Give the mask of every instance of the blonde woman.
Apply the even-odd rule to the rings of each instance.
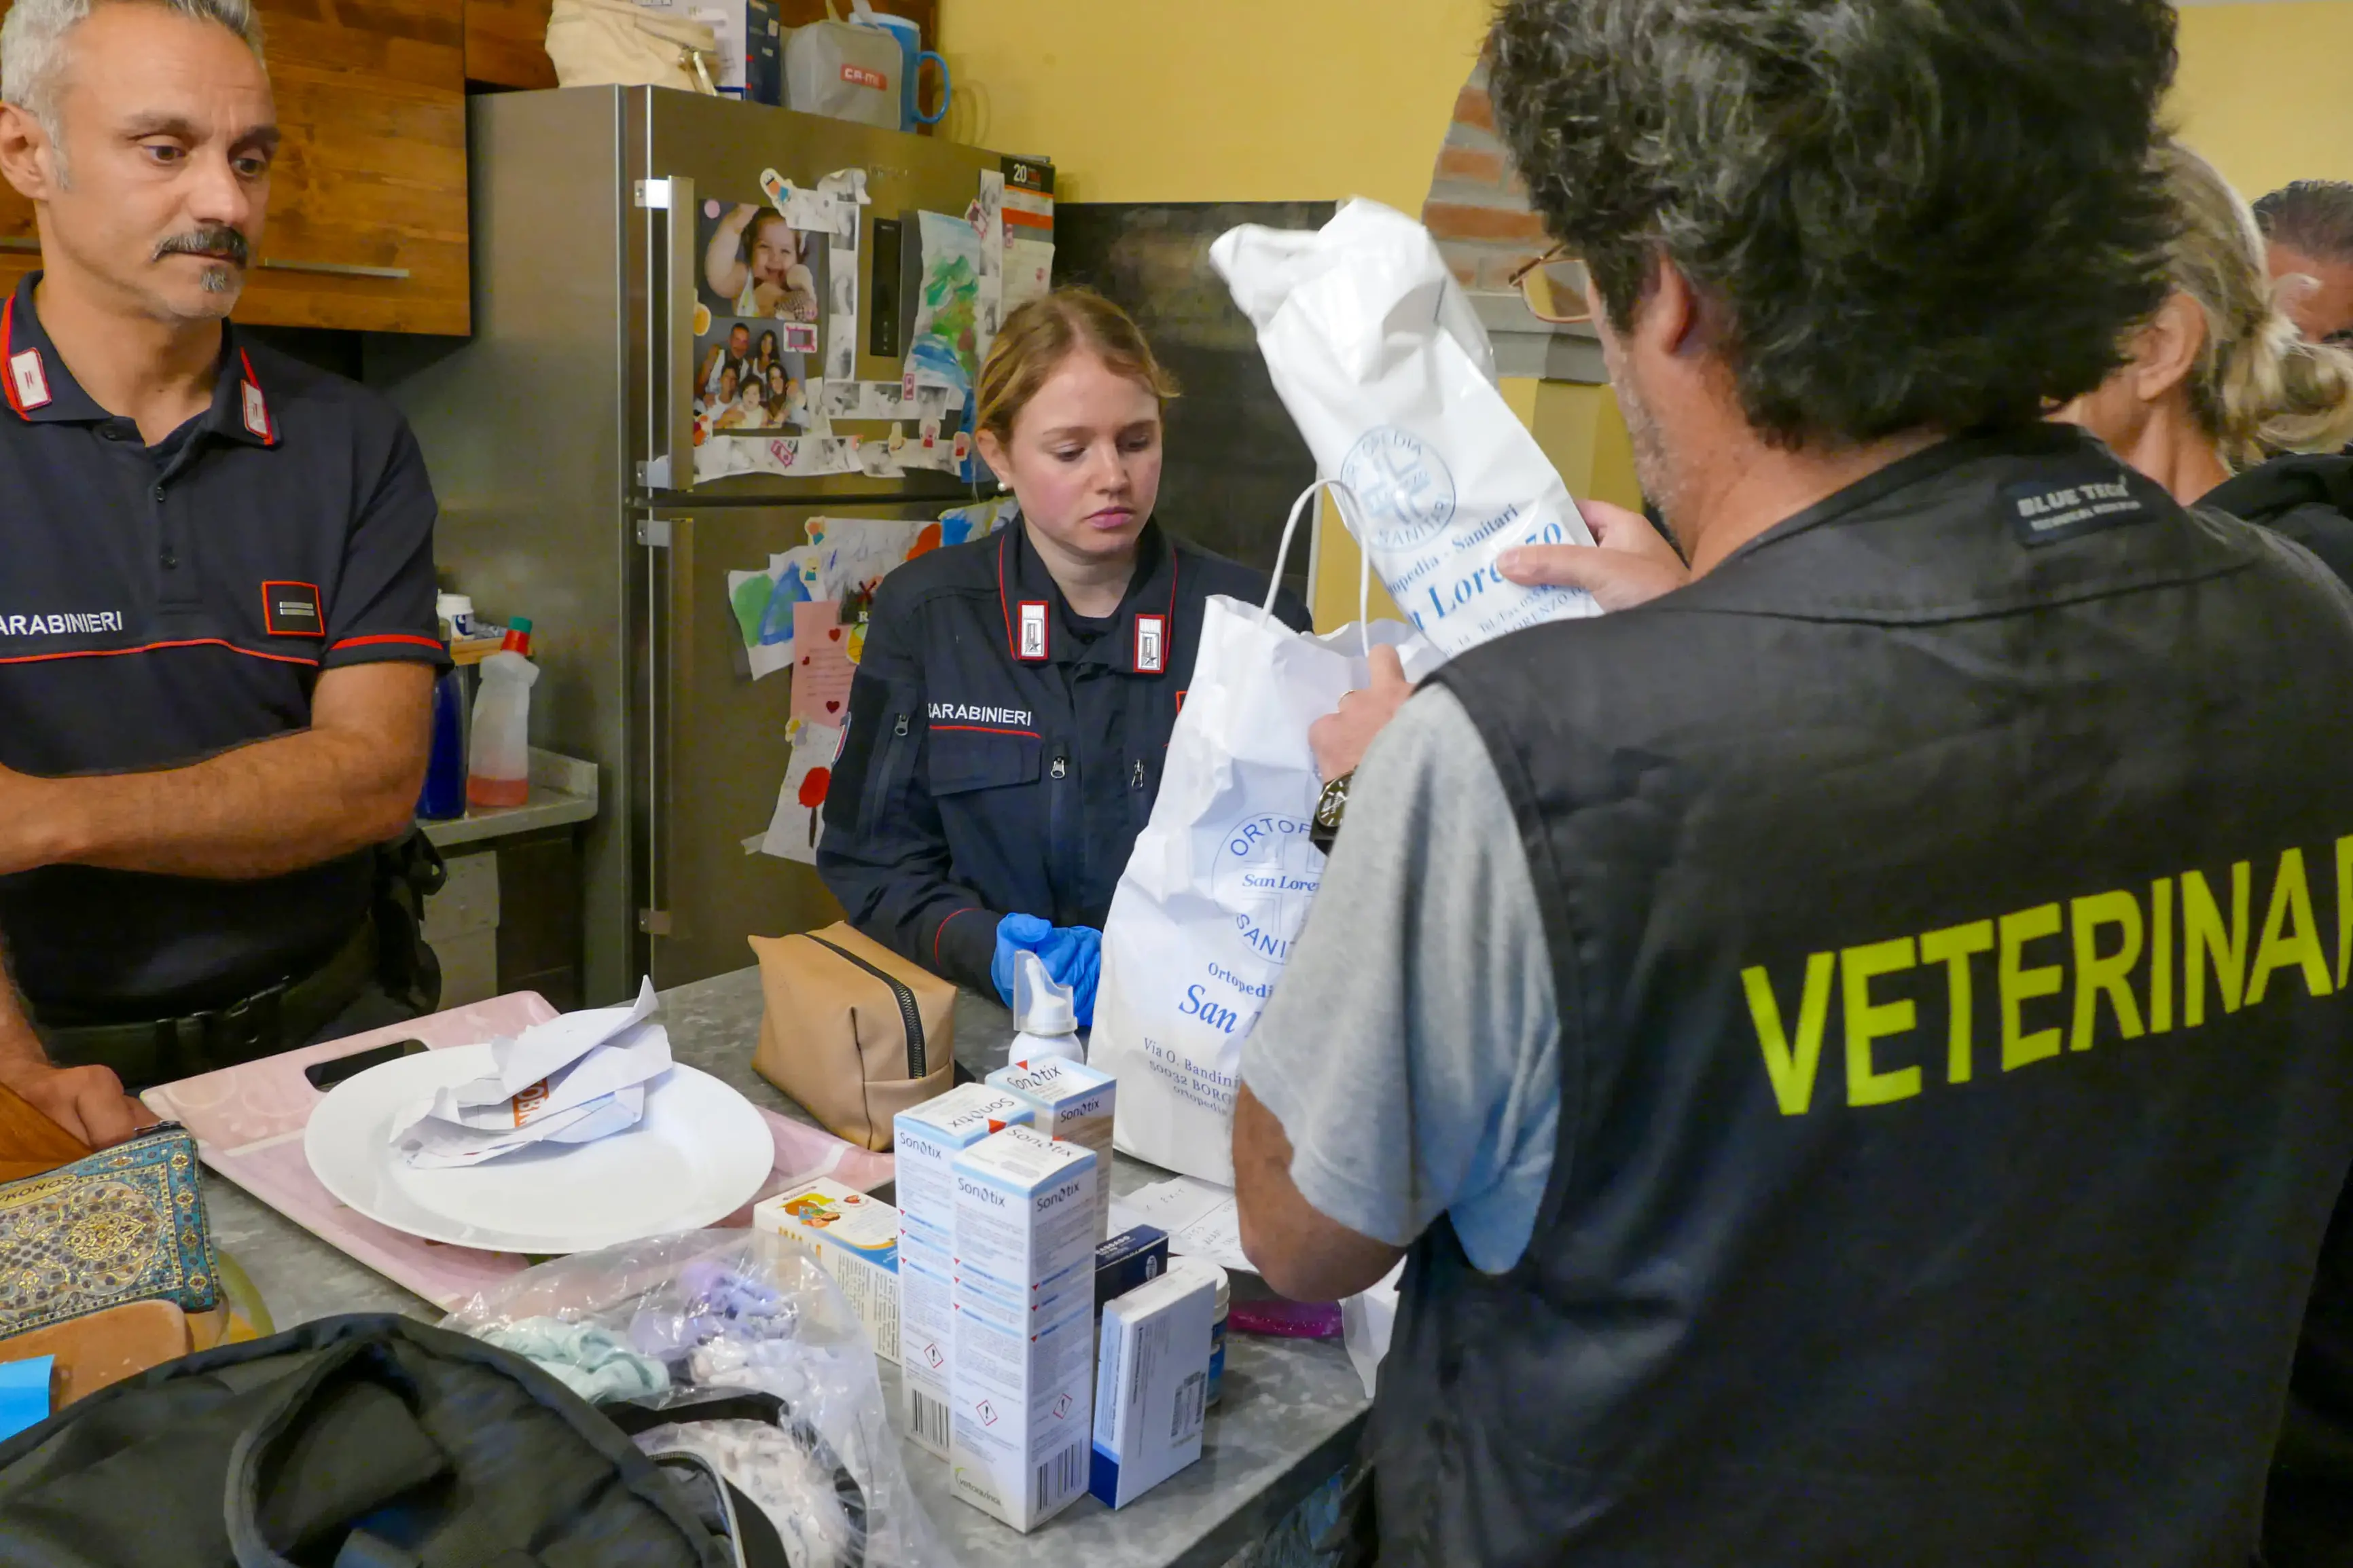
[[[1156,521],[1165,405],[1176,390],[1134,321],[1106,298],[1069,288],[1021,307],[1008,319],[977,378],[977,442],[983,457],[1018,499],[1020,520],[999,534],[924,554],[885,578],[875,596],[841,752],[832,772],[817,869],[861,931],[954,981],[1009,998],[1015,952],[1035,950],[1058,982],[1073,986],[1081,1024],[1091,1022],[1101,924],[1158,788],[1164,756],[1192,673],[1207,598],[1219,594],[1257,605],[1267,593],[1267,575],[1194,548]],[[1297,630],[1308,626],[1306,608],[1285,591],[1276,614]]]
[[[2353,353],[2305,340],[2283,310],[2268,271],[2264,242],[2248,205],[2209,163],[2179,143],[2166,143],[2158,154],[2179,209],[2181,229],[2169,252],[2173,293],[2127,344],[2131,358],[2095,391],[2067,405],[2057,416],[2084,426],[2183,502],[2219,510],[2274,530],[2311,550],[2341,578],[2353,583],[2353,458],[2304,454],[2335,453],[2353,438]]]

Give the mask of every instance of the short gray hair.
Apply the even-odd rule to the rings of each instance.
[[[61,158],[64,150],[56,99],[69,33],[100,4],[126,3],[156,4],[194,20],[216,22],[237,34],[260,60],[263,53],[263,27],[253,0],[16,0],[0,26],[0,100],[26,110],[39,121]]]
[[[2316,258],[2343,264],[2353,263],[2353,182],[2302,179],[2263,196],[2253,208],[2264,237]]]

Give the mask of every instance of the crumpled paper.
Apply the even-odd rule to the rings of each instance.
[[[672,1061],[665,1026],[650,1020],[659,1005],[649,977],[633,1005],[572,1013],[491,1041],[497,1072],[437,1092],[396,1116],[392,1141],[412,1168],[466,1167],[540,1143],[582,1143],[628,1130],[642,1120],[647,1086],[670,1069]]]

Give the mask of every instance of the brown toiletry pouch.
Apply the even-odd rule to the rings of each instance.
[[[749,937],[761,973],[765,1007],[754,1063],[756,1071],[807,1110],[828,1131],[873,1151],[892,1148],[895,1113],[945,1092],[953,1086],[955,986],[841,922],[817,931],[776,938]]]

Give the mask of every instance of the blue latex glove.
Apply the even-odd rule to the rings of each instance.
[[[1035,952],[1046,967],[1050,979],[1071,991],[1079,1026],[1091,1027],[1100,974],[1101,958],[1101,931],[1086,927],[1056,928],[1041,918],[1018,913],[1001,918],[989,976],[1006,1006],[1012,1007],[1016,955],[1022,951]]]

